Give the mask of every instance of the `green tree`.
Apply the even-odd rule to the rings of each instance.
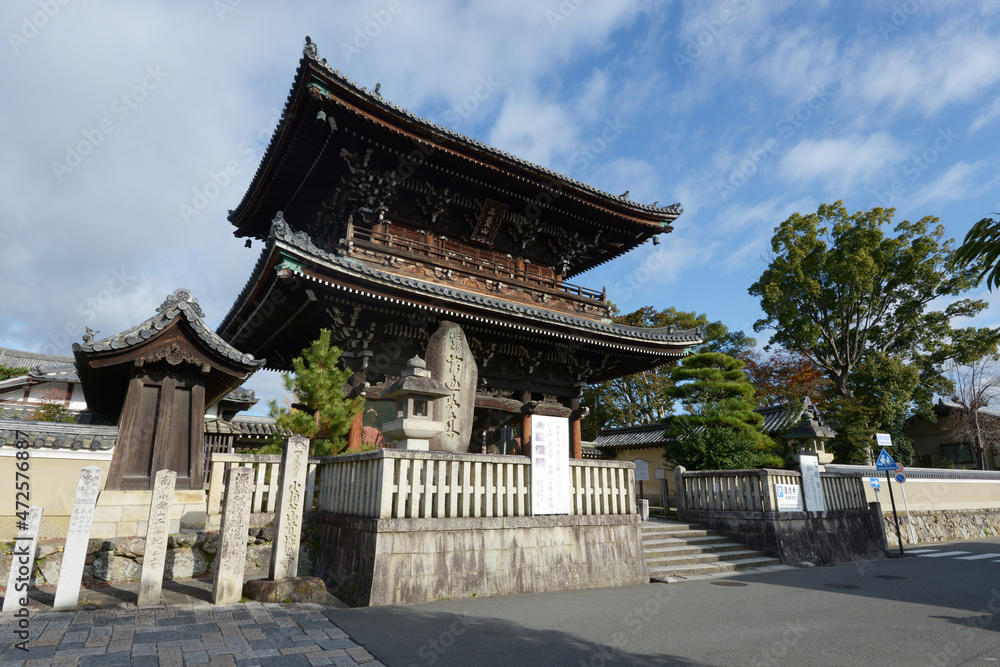
[[[670,377],[670,366],[662,366],[650,370],[616,379],[590,387],[584,393],[583,402],[590,410],[590,414],[582,423],[582,435],[585,440],[594,440],[600,428],[629,426],[657,422],[672,413],[672,404],[664,398],[665,392],[672,384]],[[653,328],[673,326],[680,330],[692,329],[701,326],[705,326],[705,342],[695,351],[714,351],[735,354],[752,350],[756,341],[739,331],[733,333],[721,322],[710,322],[705,314],[679,311],[673,307],[657,310],[650,305],[624,315],[616,314],[612,318],[618,324]]]
[[[29,368],[25,367],[11,367],[0,365],[0,381],[6,380],[28,374]]]
[[[987,287],[992,291],[993,287],[1000,287],[1000,220],[988,217],[980,220],[969,230],[962,244],[955,252],[956,261],[963,266],[974,266],[979,272],[979,279],[986,277]]]
[[[347,446],[346,437],[355,416],[360,413],[364,405],[364,398],[346,399],[344,389],[353,372],[340,366],[341,349],[330,345],[330,330],[322,329],[319,336],[301,356],[292,360],[294,374],[286,373],[282,376],[285,389],[292,392],[292,408],[280,407],[274,400],[269,403],[270,413],[276,418],[276,424],[297,434],[310,438],[310,455],[323,456],[341,453]],[[269,449],[280,451],[281,439],[277,436],[268,444]]]
[[[742,361],[718,352],[704,352],[689,356],[671,370],[670,377],[672,384],[666,391],[667,399],[679,401],[687,413],[670,416],[668,431],[672,441],[666,448],[667,459],[678,465],[694,469],[738,469],[764,467],[784,467],[773,440],[762,429],[763,417],[754,411],[754,388],[747,380],[742,370],[744,365]]]
[[[952,319],[973,316],[987,307],[984,301],[957,297],[977,284],[977,268],[956,266],[951,240],[943,240],[944,230],[933,217],[897,223],[892,237],[882,231],[891,224],[895,209],[878,208],[850,215],[840,201],[821,205],[815,214],[789,216],[774,232],[770,265],[748,291],[760,299],[765,316],[754,324],[755,331],[774,329],[770,341],[815,360],[835,387],[828,421],[839,431],[833,448],[839,462],[859,462],[869,459],[873,434],[894,424],[913,408],[929,414],[933,394],[951,387],[941,368],[948,360],[968,358],[996,348],[1000,335],[993,329],[952,328]],[[939,311],[931,309],[932,302],[944,305]]]

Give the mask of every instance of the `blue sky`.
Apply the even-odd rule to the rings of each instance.
[[[247,251],[225,218],[245,192],[285,100],[307,34],[340,72],[425,118],[616,194],[626,191],[638,202],[682,203],[685,210],[669,236],[575,279],[581,285],[601,289],[625,312],[647,305],[697,311],[748,333],[762,313],[746,289],[764,269],[772,231],[787,216],[842,198],[850,211],[895,205],[898,219],[938,216],[950,235],[960,239],[973,222],[1000,209],[997,184],[1000,130],[1000,2],[782,2],[776,1],[668,2],[572,0],[310,2],[256,3],[234,0],[104,3],[81,0],[11,0],[0,7],[0,75],[6,87],[0,111],[0,234],[0,346],[66,355],[87,326],[111,335],[151,315],[166,295],[180,286],[193,289],[213,326],[225,315],[250,272],[260,246]],[[261,373],[248,383],[265,397],[280,393],[276,376]],[[997,327],[1000,317],[992,307],[974,323]]]

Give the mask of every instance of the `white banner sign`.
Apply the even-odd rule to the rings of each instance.
[[[556,514],[569,514],[571,507],[569,461],[569,422],[568,418],[532,415],[531,420],[530,446],[531,472],[531,515]]]
[[[806,511],[826,511],[819,470],[818,457],[814,455],[800,455],[800,464],[803,493]]]
[[[799,485],[776,484],[775,488],[777,500],[777,507],[778,511],[803,511],[802,502]]]

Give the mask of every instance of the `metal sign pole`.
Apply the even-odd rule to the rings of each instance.
[[[899,545],[900,556],[904,556],[903,546],[896,507],[894,501],[894,496],[892,490],[890,475],[889,471],[887,469],[886,476],[887,484],[889,491],[892,506],[896,532]]]
[[[907,522],[911,539],[911,544],[916,544],[917,540],[916,539],[914,530],[912,524],[912,518],[909,510],[905,492],[905,484],[901,484],[901,490],[904,503],[904,508],[906,512],[907,516]]]

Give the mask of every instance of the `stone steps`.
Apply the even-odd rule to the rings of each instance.
[[[644,556],[650,577],[656,579],[667,577],[687,577],[699,575],[713,575],[781,564],[778,559],[766,557],[762,552],[751,549],[725,536],[697,525],[668,519],[651,519],[641,524],[641,532]]]

